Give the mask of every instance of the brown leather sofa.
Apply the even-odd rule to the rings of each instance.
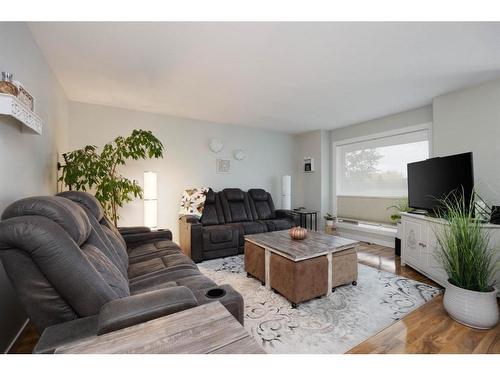
[[[204,210],[200,219],[190,215],[182,216],[179,223],[180,239],[180,245],[184,253],[192,258],[194,262],[240,254],[244,253],[244,235],[288,229],[299,224],[299,218],[293,211],[276,209],[271,195],[263,189],[251,189],[245,192],[237,188],[228,188],[216,193],[211,188],[207,194]]]

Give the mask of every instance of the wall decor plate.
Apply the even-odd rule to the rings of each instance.
[[[242,149],[236,149],[233,154],[234,158],[239,161],[241,161],[245,159],[246,155],[245,151]]]
[[[218,138],[211,138],[209,141],[209,147],[212,152],[216,153],[220,152],[223,148],[224,145],[222,140]]]

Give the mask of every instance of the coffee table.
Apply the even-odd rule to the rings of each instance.
[[[319,232],[310,231],[305,240],[293,240],[286,230],[245,236],[245,270],[248,276],[252,276],[261,281],[266,288],[275,290],[286,298],[292,303],[292,307],[296,307],[300,303],[317,297],[330,295],[337,286],[350,283],[356,286],[357,278],[357,246],[360,242]]]

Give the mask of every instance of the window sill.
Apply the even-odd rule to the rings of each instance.
[[[373,199],[407,199],[407,197],[403,196],[371,196],[357,195],[353,195],[339,194],[335,196],[338,198],[354,198]]]

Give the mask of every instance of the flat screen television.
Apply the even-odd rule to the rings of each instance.
[[[410,163],[407,165],[408,177],[408,205],[412,208],[425,210],[431,213],[439,211],[441,207],[437,199],[442,199],[451,192],[458,189],[464,191],[465,202],[470,202],[473,190],[474,181],[473,170],[473,156],[471,152],[442,157],[437,157],[418,162]]]

